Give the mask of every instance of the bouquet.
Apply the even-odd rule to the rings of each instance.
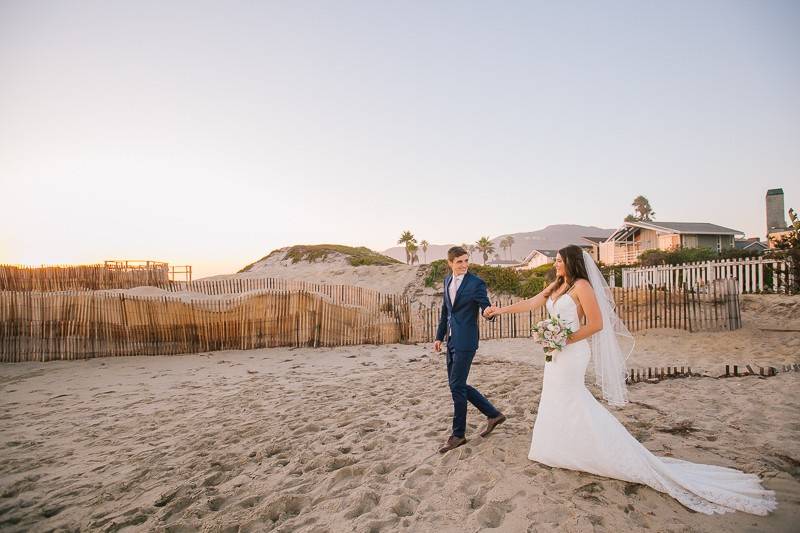
[[[557,351],[561,351],[566,345],[568,337],[574,332],[557,316],[546,319],[539,322],[533,326],[533,337],[534,341],[543,345],[545,353],[545,359],[548,363],[552,361],[552,352]]]

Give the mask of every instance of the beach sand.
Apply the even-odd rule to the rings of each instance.
[[[753,376],[723,379],[693,377],[629,386],[631,405],[613,412],[653,453],[731,467],[762,475],[766,486],[776,491],[780,507],[767,518],[737,513],[711,517],[689,511],[669,497],[642,486],[544,466],[526,459],[541,386],[543,353],[528,340],[483,341],[469,379],[510,417],[488,439],[478,437],[484,419],[470,406],[467,445],[442,456],[435,451],[449,433],[452,405],[445,378],[444,356],[432,353],[429,345],[354,346],[331,349],[283,348],[163,357],[132,357],[0,366],[0,458],[0,529],[10,531],[87,530],[110,531],[481,531],[791,531],[800,520],[800,373],[786,373],[765,379]],[[637,335],[636,365],[686,363],[709,374],[733,361],[800,362],[797,333],[766,332],[750,325],[742,331],[698,334],[657,329]]]

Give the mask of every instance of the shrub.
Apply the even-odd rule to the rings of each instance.
[[[483,279],[486,282],[488,289],[497,294],[503,294],[516,295],[520,287],[520,278],[517,272],[510,268],[470,265],[470,271]]]
[[[547,283],[544,277],[532,276],[521,284],[518,296],[525,298],[533,297],[544,289]]]
[[[430,263],[428,273],[424,280],[425,287],[433,287],[440,283],[443,283],[445,278],[449,272],[449,268],[445,259],[440,259]]]
[[[719,254],[716,250],[706,248],[679,248],[671,251],[657,250],[648,250],[639,255],[639,261],[642,266],[653,266],[667,264],[674,265],[691,262],[699,262],[712,260],[721,258]]]

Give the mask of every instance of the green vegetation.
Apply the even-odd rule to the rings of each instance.
[[[791,207],[788,211],[790,220],[789,233],[781,238],[773,241],[777,250],[770,252],[773,257],[790,260],[792,275],[794,282],[794,286],[789,288],[791,291],[800,292],[800,217]]]
[[[398,240],[398,244],[403,244],[406,252],[406,264],[413,264],[419,261],[418,260],[417,252],[418,248],[417,240],[410,231],[406,230],[401,235],[400,239]]]
[[[501,240],[500,244],[501,250],[502,248],[504,252],[507,250],[511,250],[513,245],[515,241],[513,237],[514,236],[508,236]],[[511,255],[509,255],[508,257],[509,261],[511,259]]]
[[[692,262],[700,262],[724,259],[732,259],[758,256],[758,252],[733,249],[724,250],[721,252],[708,248],[679,248],[671,251],[657,250],[648,250],[642,253],[639,257],[639,266],[676,265]]]
[[[442,283],[449,272],[449,268],[445,259],[437,260],[430,263],[428,273],[424,281],[425,287],[435,287],[437,283]]]
[[[652,221],[655,215],[655,214],[647,198],[640,195],[635,198],[631,204],[634,209],[635,214],[630,214],[625,217],[625,222],[648,221]]]
[[[422,240],[419,244],[419,246],[423,253],[424,261],[426,264],[427,262],[427,251],[430,245],[430,243],[426,240]]]
[[[484,265],[471,264],[469,268],[470,272],[478,276],[485,281],[489,290],[495,294],[504,294],[527,298],[533,296],[542,290],[554,279],[553,264],[544,265],[535,269],[523,271],[518,271],[511,268],[483,266]],[[450,272],[446,260],[438,260],[431,263],[425,281],[426,287],[434,287],[443,283],[444,279]]]
[[[349,264],[353,266],[376,265],[380,266],[397,264],[401,264],[400,261],[373,251],[365,247],[352,247],[340,245],[323,244],[319,245],[297,245],[289,248],[285,253],[285,259],[291,259],[293,264],[303,261],[314,262],[325,260],[330,254],[341,254],[347,257]],[[244,267],[240,272],[246,272],[256,263],[265,259],[284,253],[282,250],[275,250],[268,255],[259,260]]]
[[[484,266],[488,260],[490,254],[495,253],[494,245],[487,236],[483,236],[475,244],[475,250],[482,254]]]

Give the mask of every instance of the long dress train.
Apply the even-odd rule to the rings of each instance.
[[[545,364],[543,387],[533,432],[529,458],[549,466],[587,472],[601,476],[643,484],[673,497],[686,507],[705,514],[723,513],[738,510],[758,515],[765,515],[777,507],[774,491],[763,489],[758,476],[723,467],[692,463],[676,459],[656,456],[639,443],[611,413],[593,397],[585,385],[584,376],[591,355],[588,341],[583,340],[569,345],[554,355],[553,361]],[[547,309],[551,316],[557,315],[576,332],[580,327],[577,305],[570,295],[563,295],[554,303],[548,298]]]

